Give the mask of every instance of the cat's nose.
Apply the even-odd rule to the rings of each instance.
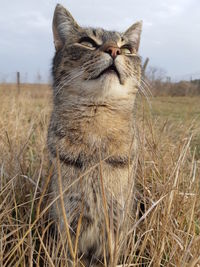
[[[110,46],[106,48],[105,51],[106,53],[110,54],[110,55],[114,60],[119,54],[120,56],[121,52],[120,48],[112,46]]]

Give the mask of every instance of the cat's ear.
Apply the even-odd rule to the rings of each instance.
[[[134,44],[136,51],[138,51],[140,42],[140,38],[142,30],[142,23],[143,25],[142,21],[138,21],[140,22],[137,22],[130,27],[125,31],[124,36],[125,36]]]
[[[54,43],[56,50],[58,50],[62,48],[66,40],[70,33],[73,33],[73,31],[77,31],[79,27],[75,20],[74,20],[72,16],[62,5],[58,4],[57,5],[54,12],[53,23],[52,27],[53,29]]]

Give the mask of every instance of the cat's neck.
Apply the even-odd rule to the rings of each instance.
[[[93,142],[100,143],[104,140],[108,141],[115,140],[117,147],[117,142],[127,142],[127,140],[130,140],[133,134],[134,122],[134,114],[133,110],[134,106],[134,102],[133,99],[124,98],[120,99],[112,99],[101,101],[96,101],[93,99],[72,99],[68,98],[68,101],[64,101],[63,104],[56,105],[56,111],[58,119],[64,127],[68,135],[74,134],[74,129],[76,129],[76,134],[82,137],[85,143],[92,141]]]

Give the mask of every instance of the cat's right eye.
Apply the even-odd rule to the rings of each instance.
[[[84,41],[86,42],[81,42],[82,45],[92,48],[94,47],[92,43],[88,42]]]
[[[88,37],[84,37],[80,39],[79,43],[84,46],[91,49],[95,49],[97,46],[96,42],[92,39]]]

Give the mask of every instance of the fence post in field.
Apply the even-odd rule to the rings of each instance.
[[[20,72],[17,72],[17,92],[19,96],[20,93]]]
[[[149,62],[149,58],[147,57],[143,65],[142,69],[142,73],[143,77],[145,77],[145,73],[147,66]]]

